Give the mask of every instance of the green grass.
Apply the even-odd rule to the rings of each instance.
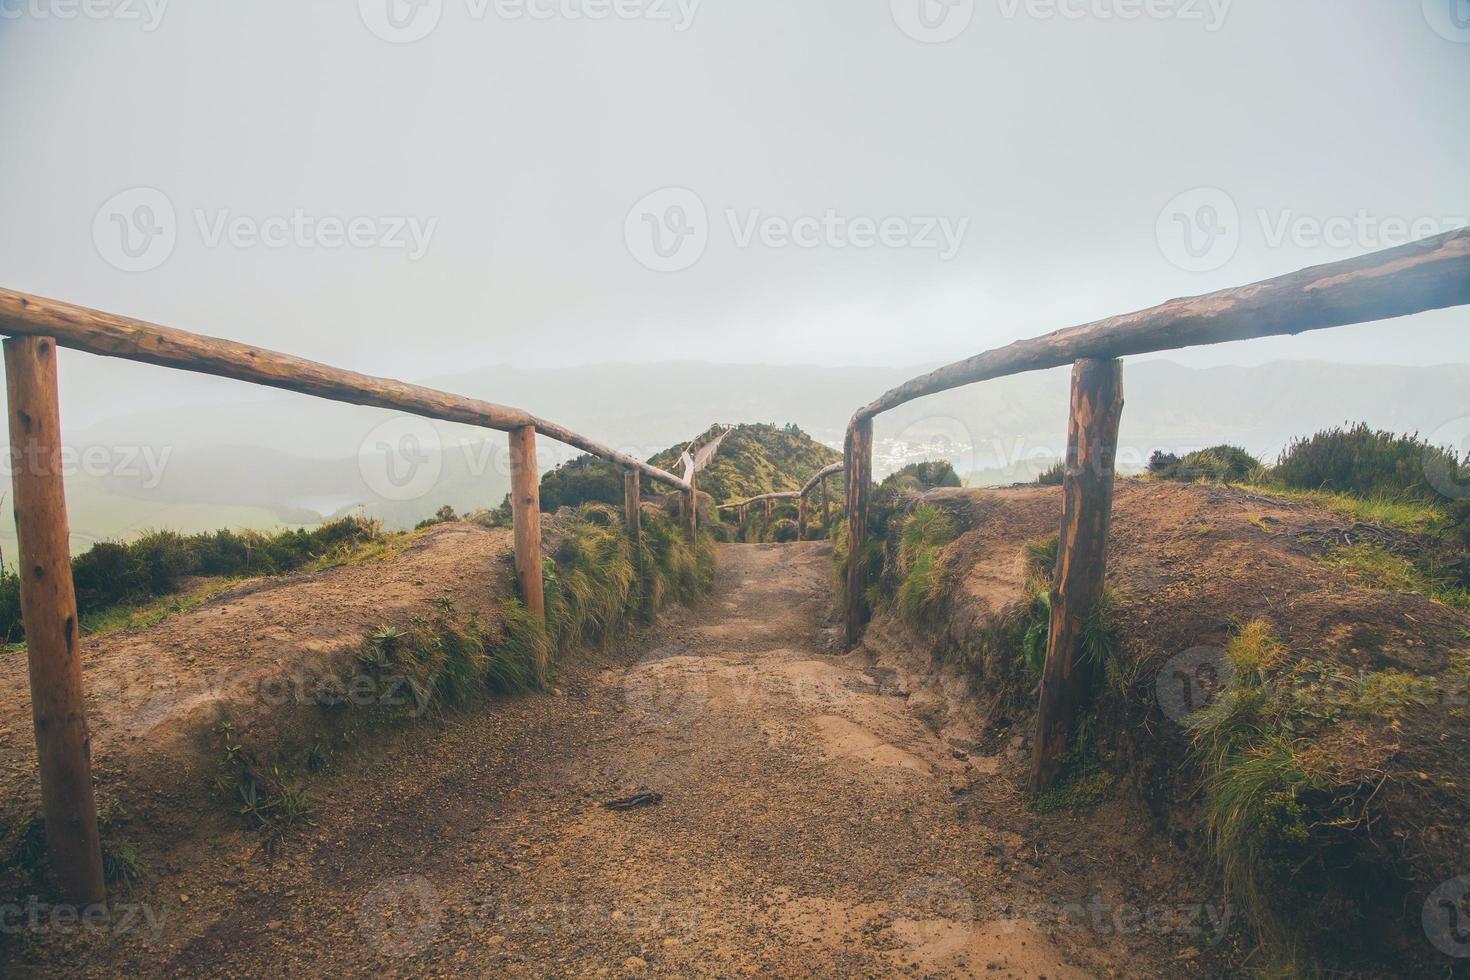
[[[1026,803],[1031,811],[1040,814],[1060,812],[1084,812],[1095,808],[1106,800],[1115,782],[1114,776],[1103,768],[1097,749],[1095,732],[1096,716],[1095,707],[1086,710],[1075,725],[1070,745],[1060,760],[1060,772],[1056,783],[1052,788],[1028,797]]]
[[[146,870],[144,863],[134,848],[109,840],[103,840],[101,852],[104,878],[108,884],[119,889],[130,896],[141,882]]]
[[[99,635],[127,629],[143,628],[155,625],[170,616],[189,611],[215,597],[238,580],[225,578],[207,580],[193,588],[174,595],[135,605],[124,604],[105,608],[80,616],[80,630],[83,636]]]
[[[45,823],[43,814],[37,810],[21,820],[0,839],[0,895],[13,895],[43,887],[48,866],[45,843]],[[104,879],[109,887],[117,889],[126,894],[132,894],[140,883],[147,869],[136,849],[120,840],[116,832],[119,821],[119,810],[112,802],[104,802],[97,807],[97,819],[101,840],[101,851]]]
[[[1225,650],[1234,674],[1217,699],[1188,719],[1192,759],[1200,771],[1207,837],[1231,898],[1247,912],[1260,938],[1280,960],[1300,962],[1311,931],[1321,928],[1309,911],[1339,901],[1358,902],[1375,887],[1354,857],[1366,827],[1374,788],[1355,771],[1340,774],[1320,749],[1324,736],[1346,720],[1368,720],[1392,726],[1407,707],[1436,705],[1470,681],[1465,662],[1458,662],[1441,678],[1423,677],[1398,670],[1358,671],[1331,662],[1295,659],[1263,621],[1243,624]],[[1384,772],[1385,780],[1401,774]]]
[[[548,628],[557,648],[564,651],[608,637],[636,608],[638,577],[631,544],[613,508],[600,504],[583,504],[579,510],[579,519],[561,542],[556,557],[543,562]]]
[[[942,549],[952,541],[955,535],[952,521],[946,513],[937,507],[925,505],[914,509],[904,522],[898,545],[897,566],[901,578],[896,595],[896,607],[900,616],[911,622],[917,621],[922,614],[933,609],[942,597],[947,581],[939,556]]]
[[[1049,632],[1051,612],[1051,595],[1047,589],[1036,589],[1031,594],[1027,608],[1028,620],[1022,643],[1022,658],[1025,665],[1033,676],[1040,677],[1044,669],[1049,642]]]
[[[1044,668],[1048,645],[1051,610],[1051,589],[1059,548],[1059,535],[1053,534],[1046,537],[1026,541],[1023,546],[1026,573],[1025,598],[1027,621],[1021,644],[1021,659],[1032,676],[1039,677]]]
[[[1248,480],[1264,471],[1261,462],[1240,447],[1222,444],[1190,453],[1182,458],[1157,450],[1148,462],[1147,473],[1150,478],[1186,482],[1240,483]]]
[[[1368,498],[1321,490],[1303,490],[1256,484],[1242,487],[1250,492],[1288,502],[1306,503],[1320,507],[1353,521],[1378,525],[1423,535],[1437,535],[1449,526],[1450,520],[1443,510],[1431,504],[1414,500],[1383,496]]]
[[[422,531],[431,524],[411,531],[382,532],[363,540],[344,542],[302,565],[299,570],[308,573],[346,565],[365,564],[394,557],[402,552],[422,537]]]
[[[1351,584],[1371,589],[1402,593],[1418,593],[1434,601],[1470,613],[1470,595],[1447,577],[1432,576],[1408,560],[1376,545],[1360,543],[1331,549],[1321,560],[1326,564],[1343,570]]]
[[[1053,534],[1043,538],[1027,540],[1023,546],[1029,587],[1035,589],[1049,589],[1053,577],[1059,550],[1059,534]]]

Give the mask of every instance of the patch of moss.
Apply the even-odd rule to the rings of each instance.
[[[1061,759],[1059,775],[1056,784],[1050,789],[1028,797],[1027,806],[1035,813],[1044,814],[1062,811],[1081,812],[1093,809],[1106,800],[1115,782],[1114,777],[1103,768],[1098,752],[1095,737],[1096,715],[1089,709],[1077,722],[1071,743]]]

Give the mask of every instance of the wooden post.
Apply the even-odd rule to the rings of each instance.
[[[689,476],[689,488],[687,492],[684,519],[684,529],[686,537],[691,543],[696,540],[698,523],[697,516],[697,492],[695,484],[695,475],[691,472]]]
[[[845,459],[845,469],[848,527],[847,587],[845,600],[846,637],[849,644],[857,644],[867,617],[866,594],[867,583],[861,558],[867,531],[869,486],[872,470],[872,418],[855,419],[848,431]]]
[[[798,499],[798,541],[805,541],[807,534],[807,504],[805,494]]]
[[[1082,659],[1079,642],[1085,625],[1103,595],[1119,423],[1123,402],[1121,360],[1083,359],[1075,363],[1072,376],[1067,455],[1063,483],[1063,513],[1052,593],[1049,644],[1041,682],[1036,739],[1033,748],[1031,791],[1036,794],[1054,786],[1060,774],[1061,761],[1068,748],[1078,712],[1088,697],[1091,666]]]
[[[536,432],[534,426],[521,426],[509,432],[512,507],[514,542],[514,563],[522,600],[531,617],[544,624],[545,615],[540,538],[539,476],[536,453]],[[546,679],[549,667],[545,650],[541,647],[535,667],[538,679]]]
[[[764,502],[764,513],[765,521],[769,524],[772,514],[772,501],[770,498],[766,498]]]
[[[48,337],[12,337],[3,342],[9,405],[9,424],[21,608],[26,640],[32,708],[48,856],[66,901],[83,907],[102,903],[106,897],[90,762],[90,747],[62,471],[55,340]]]
[[[821,504],[821,525],[824,536],[830,526],[830,518],[829,499],[827,477],[823,476],[820,480]]]
[[[624,496],[625,524],[632,547],[635,560],[638,555],[641,538],[641,504],[640,473],[635,470],[627,470],[624,474]]]

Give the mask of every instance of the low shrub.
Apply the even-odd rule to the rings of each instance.
[[[1065,475],[1065,464],[1064,460],[1059,460],[1037,475],[1035,483],[1039,485],[1050,486],[1059,486],[1063,484]]]
[[[1400,435],[1371,429],[1365,422],[1323,430],[1308,438],[1296,439],[1286,448],[1270,474],[1271,481],[1289,488],[1349,493],[1361,497],[1409,498],[1434,502],[1445,501],[1441,487],[1470,485],[1470,465],[1447,449],[1430,445],[1415,434]]]
[[[587,503],[599,503],[612,506],[621,505],[623,501],[624,483],[623,471],[616,465],[593,455],[584,455],[575,458],[542,475],[539,489],[541,509],[551,514],[563,507],[578,507]]]
[[[1152,478],[1185,482],[1241,483],[1253,479],[1263,469],[1260,461],[1240,447],[1222,444],[1186,454],[1183,458],[1157,450],[1150,458],[1147,469]]]
[[[103,541],[71,561],[79,614],[84,618],[113,606],[138,603],[179,591],[181,580],[193,576],[230,577],[282,574],[314,563],[344,557],[360,546],[383,539],[380,523],[366,518],[351,516],[324,523],[313,529],[290,529],[274,532],[220,530],[187,536],[171,531],[150,531],[129,542]],[[19,607],[19,578],[10,572],[0,574],[0,636],[10,643],[24,638]]]

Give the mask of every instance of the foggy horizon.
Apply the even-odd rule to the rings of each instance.
[[[1470,136],[1447,92],[1465,90],[1470,64],[1458,32],[1417,5],[1339,4],[1160,3],[1160,17],[1082,16],[1034,2],[958,3],[938,34],[882,5],[860,8],[648,3],[637,17],[532,16],[514,6],[432,1],[388,22],[373,3],[307,10],[281,4],[204,10],[159,1],[101,16],[0,18],[0,78],[14,95],[0,109],[10,146],[0,197],[9,232],[0,246],[8,287],[394,378],[430,378],[462,365],[538,367],[680,360],[836,366],[947,363],[1024,337],[1369,252],[1470,222],[1463,172]],[[1407,364],[1470,363],[1466,314],[1450,310],[1384,323],[1168,354],[1191,367],[1298,359]],[[229,400],[229,386],[66,353],[62,366],[69,415],[162,386],[182,400]],[[669,264],[643,234],[656,231],[680,249]]]

